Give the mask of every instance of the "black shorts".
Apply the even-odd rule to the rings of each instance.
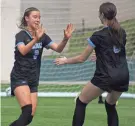
[[[128,90],[129,84],[127,79],[127,83],[111,83],[108,79],[108,81],[103,80],[105,81],[95,78],[94,76],[91,81],[92,84],[100,88],[101,89],[110,93],[112,90],[115,91],[120,92],[124,92],[128,91]]]
[[[19,80],[11,79],[11,95],[14,96],[14,92],[15,88],[19,86],[28,85],[30,89],[30,91],[31,93],[38,92],[38,83],[40,82],[37,81],[29,82],[25,80]]]

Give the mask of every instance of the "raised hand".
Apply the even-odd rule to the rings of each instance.
[[[42,24],[38,25],[36,25],[35,28],[35,36],[37,39],[38,41],[40,39],[45,32],[45,29],[44,29]]]
[[[70,38],[72,34],[75,29],[73,25],[74,24],[69,23],[71,24],[68,24],[66,29],[64,29],[64,37],[65,39],[69,39]]]
[[[55,59],[54,64],[59,65],[67,64],[66,63],[67,58],[65,57],[61,57],[63,58],[59,58]]]

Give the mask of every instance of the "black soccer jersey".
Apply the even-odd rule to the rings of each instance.
[[[47,48],[53,41],[51,39],[47,34],[43,34],[43,35],[39,41],[32,47],[31,51],[26,54],[27,55],[22,55],[19,51],[17,47],[18,45],[22,44],[26,45],[32,40],[32,36],[30,35],[28,31],[24,30],[23,30],[16,34],[16,38],[15,53],[15,59],[14,66],[11,73],[11,79],[18,80],[26,80],[27,82],[38,81],[39,79],[40,69],[41,61],[41,57],[44,46],[45,47]]]
[[[126,45],[126,35],[124,29],[123,32],[123,44],[119,45],[119,46],[113,43],[118,40],[116,38],[111,36],[110,33],[110,28],[108,27],[106,27],[101,30],[96,32],[89,38],[88,37],[88,42],[91,46],[95,47],[96,56],[97,56],[96,66],[96,70],[94,76],[92,80],[93,83],[98,83],[95,85],[102,84],[105,86],[109,85],[111,86],[107,88],[115,87],[116,89],[118,85],[122,87],[123,86],[128,85],[129,81],[129,75],[127,63],[126,58],[125,43]]]

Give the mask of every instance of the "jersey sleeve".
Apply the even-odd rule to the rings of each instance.
[[[48,50],[50,47],[50,46],[53,42],[51,38],[46,34],[44,34],[43,37],[43,47],[47,48]]]
[[[15,39],[16,42],[15,43],[16,48],[18,45],[25,44],[24,41],[24,33],[22,32],[18,32],[20,33],[16,34]]]
[[[93,47],[94,48],[99,45],[99,42],[98,35],[93,34],[90,38],[87,39],[89,45]]]

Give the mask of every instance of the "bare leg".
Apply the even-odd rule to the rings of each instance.
[[[12,126],[24,126],[26,125],[28,121],[31,116],[32,112],[32,103],[31,99],[30,90],[28,86],[26,85],[22,85],[24,86],[20,86],[16,88],[14,92],[18,102],[21,107],[22,111],[22,112],[19,118],[11,124],[9,125]]]
[[[104,91],[99,88],[95,86],[90,82],[89,81],[87,85],[86,83],[86,85],[82,90],[82,91],[76,101],[76,105],[73,118],[72,126],[82,126],[84,122],[85,116],[85,111],[87,104],[93,100],[94,99],[95,99],[103,93],[103,92]]]
[[[32,106],[32,113],[33,117],[36,111],[37,105],[37,100],[38,96],[37,98],[37,92],[33,93],[31,93]]]

